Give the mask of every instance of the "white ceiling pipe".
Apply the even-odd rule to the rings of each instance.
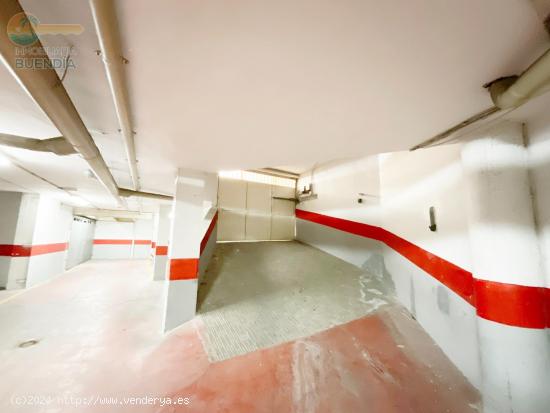
[[[0,53],[6,66],[22,86],[42,109],[61,133],[81,156],[86,160],[96,177],[116,200],[119,205],[124,205],[124,201],[119,196],[117,185],[111,173],[78,113],[67,92],[54,69],[42,67],[38,69],[21,67],[17,68],[16,63],[17,59],[22,59],[21,55],[16,55],[17,51],[26,47],[13,44],[8,36],[7,27],[10,18],[24,11],[17,0],[1,0],[0,5]],[[31,46],[35,54],[30,58],[35,61],[50,62],[49,57],[44,53],[39,53],[43,45],[38,41]]]
[[[76,153],[76,152],[70,143],[62,137],[58,137],[43,139],[30,138],[8,134],[0,133],[0,145],[42,152],[50,152],[60,156],[71,155]]]
[[[122,197],[133,197],[148,198],[152,199],[169,201],[174,200],[172,196],[154,193],[130,190],[122,188],[119,188],[119,192]]]
[[[485,85],[489,90],[494,106],[474,115],[467,119],[439,134],[411,148],[412,151],[422,148],[428,147],[442,142],[450,136],[474,124],[487,119],[497,119],[494,115],[507,113],[522,105],[531,99],[549,91],[550,89],[550,50],[548,50],[534,62],[519,76],[511,76],[499,78]]]
[[[102,56],[120,127],[121,132],[124,140],[125,149],[134,190],[139,190],[139,178],[138,174],[134,138],[134,133],[131,118],[129,101],[124,69],[124,65],[126,61],[123,56],[117,20],[113,0],[90,0],[90,4],[100,46]]]
[[[152,213],[143,213],[139,211],[130,211],[114,210],[94,208],[75,207],[73,210],[74,214],[88,217],[92,216],[96,218],[115,218],[138,219],[152,219]]]
[[[521,105],[533,97],[537,96],[550,83],[550,50],[548,50],[518,77],[508,77],[497,80],[488,85],[493,101],[498,108],[503,109],[507,109],[514,108]]]

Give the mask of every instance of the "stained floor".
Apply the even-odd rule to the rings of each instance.
[[[294,241],[284,242],[225,243],[218,245],[208,270],[200,282],[198,310],[205,327],[204,343],[211,361],[219,361],[307,336],[367,315],[392,303],[388,298],[391,287],[383,284],[379,279],[346,262],[307,245]]]
[[[78,266],[52,281],[11,297],[0,304],[0,412],[7,412],[240,412],[348,413],[372,411],[377,412],[461,413],[476,412],[479,395],[417,324],[398,306],[388,305],[369,315],[309,336],[219,362],[210,361],[202,342],[206,327],[200,317],[165,335],[161,333],[163,284],[151,281],[152,268],[147,261],[93,261]],[[38,343],[21,349],[17,344],[35,338]]]

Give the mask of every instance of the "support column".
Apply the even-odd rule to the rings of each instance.
[[[31,258],[33,238],[36,226],[39,198],[37,194],[14,192],[0,191],[0,205],[2,205],[2,215],[0,219],[0,287],[7,289],[21,289],[26,287],[27,283],[29,264]]]
[[[199,268],[204,267],[201,263],[201,252],[212,250],[202,248],[212,236],[216,220],[215,207],[217,199],[217,174],[198,171],[179,169],[177,178],[170,238],[168,280],[166,294],[164,325],[164,331],[170,330],[193,318],[196,312]]]
[[[158,231],[159,212],[158,211],[154,213],[153,214],[153,227],[151,239],[150,250],[150,257],[153,258],[153,263],[154,265],[154,260],[156,248],[157,235]]]
[[[550,381],[549,348],[545,329],[547,322],[545,315],[545,289],[535,225],[529,177],[527,152],[524,144],[522,125],[514,123],[503,123],[487,133],[485,137],[465,144],[462,153],[462,158],[469,195],[468,200],[469,234],[472,252],[472,270],[474,278],[475,301],[478,318],[478,334],[482,380],[483,411],[487,413],[507,412],[522,413],[539,413],[547,410],[550,405],[550,393],[547,388]]]
[[[155,231],[154,239],[155,245],[153,249],[154,258],[153,267],[154,272],[153,277],[154,280],[167,280],[168,249],[170,230],[170,217],[172,206],[170,205],[161,205],[158,212],[155,217]]]

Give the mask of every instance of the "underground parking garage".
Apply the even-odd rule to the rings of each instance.
[[[0,5],[0,252],[0,403],[2,412],[418,412],[547,413],[550,377],[550,119],[550,65],[548,21],[550,3],[544,0],[430,1],[386,2],[365,1],[193,2],[165,1],[161,8],[146,0],[3,0]]]

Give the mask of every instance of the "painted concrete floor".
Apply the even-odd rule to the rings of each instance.
[[[370,314],[380,308],[390,304],[388,287],[359,268],[310,246],[295,241],[284,242],[224,243],[218,244],[209,268],[200,283],[198,309],[205,327],[204,343],[211,361],[219,361],[307,336]]]
[[[219,362],[210,361],[202,343],[205,327],[200,317],[164,336],[160,333],[163,283],[151,281],[151,265],[144,261],[96,261],[83,264],[50,282],[9,298],[0,305],[0,412],[269,412],[324,413],[383,412],[460,413],[476,411],[480,397],[416,323],[399,306],[389,305],[370,315],[310,336]],[[20,349],[18,343],[37,338],[38,344]]]

